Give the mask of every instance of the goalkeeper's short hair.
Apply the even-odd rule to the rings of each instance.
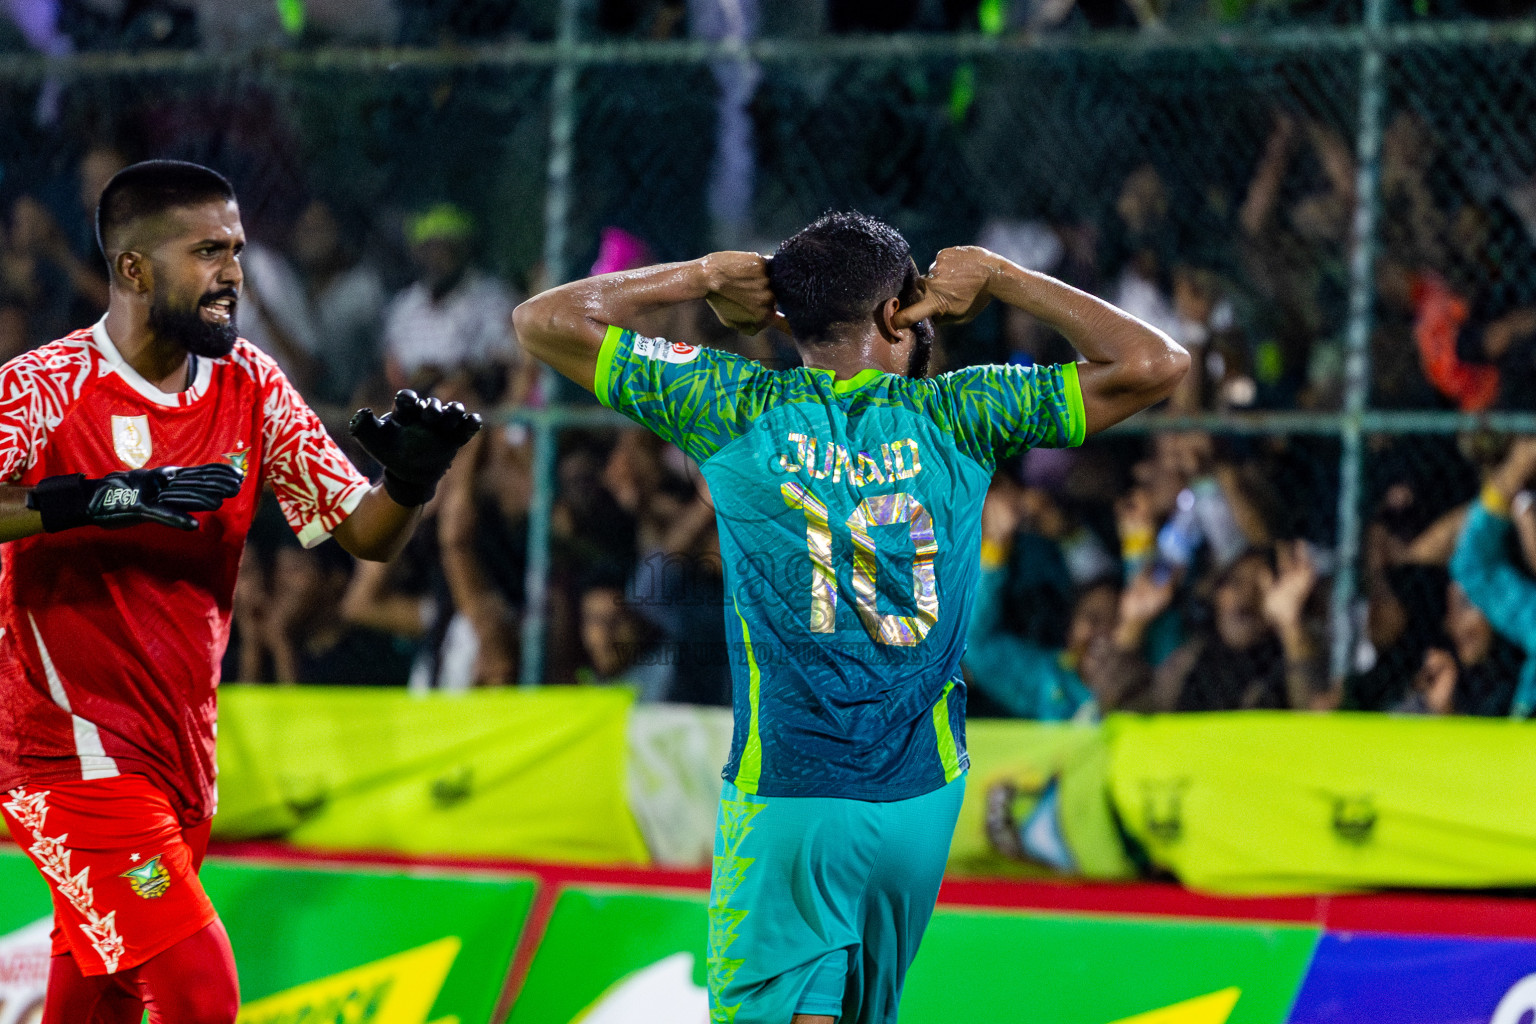
[[[104,257],[110,261],[123,231],[134,222],[170,209],[211,201],[234,201],[235,191],[229,181],[215,170],[194,163],[172,160],[153,160],[133,164],[118,172],[109,182],[99,199],[96,214],[96,237]]]

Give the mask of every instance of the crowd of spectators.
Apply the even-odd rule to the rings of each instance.
[[[0,9],[0,48],[29,48],[51,55],[102,49],[197,48],[226,51],[312,43],[434,45],[522,39],[547,42],[559,32],[560,4],[551,0],[278,0],[269,4],[240,0],[5,0]],[[578,7],[582,32],[590,37],[639,39],[716,38],[721,18],[752,25],[752,34],[777,37],[817,34],[976,31],[999,35],[1030,32],[1114,29],[1163,30],[1257,19],[1345,22],[1361,17],[1360,0],[1286,0],[1282,4],[1255,0],[771,0],[582,0]],[[1418,17],[1518,18],[1529,14],[1533,0],[1415,0],[1400,13]]]
[[[972,714],[1087,721],[1108,712],[1336,708],[1431,714],[1528,715],[1536,701],[1536,617],[1536,506],[1527,490],[1536,476],[1536,439],[1477,435],[1443,441],[1418,437],[1374,441],[1355,645],[1343,680],[1329,673],[1334,441],[1300,436],[1243,437],[1186,431],[1097,438],[1080,450],[1032,450],[999,471],[985,509],[982,567],[966,658]],[[533,491],[532,436],[515,418],[484,431],[455,466],[406,555],[388,566],[354,565],[332,545],[302,552],[269,507],[242,570],[226,678],[454,689],[518,680],[526,603],[528,520]],[[725,704],[730,692],[722,569],[709,489],[682,453],[638,428],[562,430],[556,464],[544,679],[557,684],[633,686],[643,700]],[[404,379],[482,408],[505,410],[525,371],[512,344],[508,360]],[[788,365],[784,347],[725,335],[704,308],[676,310],[646,330],[676,339],[727,346],[775,365]]]
[[[55,55],[83,50],[157,48],[239,50],[309,42],[429,45],[523,39],[546,42],[557,34],[561,5],[547,0],[293,0],[257,5],[236,0],[7,0],[0,10],[7,14],[9,43]],[[595,0],[581,4],[582,30],[591,37],[644,39],[713,38],[721,18],[751,23],[754,35],[795,36],[822,33],[874,33],[984,30],[994,33],[1067,28],[1131,28],[1188,20],[1229,20],[1247,5],[1208,5],[1201,0],[774,0]],[[1326,11],[1344,5],[1324,0],[1297,0],[1298,12]]]
[[[1032,451],[1001,470],[987,506],[982,584],[969,637],[974,712],[1062,720],[1131,711],[1275,708],[1526,715],[1536,703],[1535,615],[1536,509],[1525,491],[1536,471],[1536,441],[1495,436],[1381,435],[1368,439],[1364,545],[1348,675],[1331,672],[1339,446],[1336,436],[1186,432],[1097,437],[1080,451]],[[404,556],[388,566],[355,565],[332,544],[300,550],[270,503],[259,518],[239,583],[226,679],[456,689],[516,682],[522,667],[534,440],[518,413],[580,397],[547,381],[520,353],[509,312],[541,279],[536,267],[515,283],[482,259],[487,224],[453,203],[425,201],[399,217],[370,217],[344,188],[284,187],[283,202],[251,206],[239,329],[278,361],[340,439],[349,413],[408,385],[492,413],[493,422],[458,462]],[[1350,238],[1357,174],[1352,140],[1325,117],[1280,105],[1262,112],[1258,144],[1236,172],[1201,180],[1151,154],[1125,164],[1097,209],[973,217],[974,241],[1098,294],[1164,329],[1195,354],[1192,373],[1158,415],[1339,408],[1342,394]],[[631,684],[647,700],[719,704],[730,699],[719,548],[707,487],[685,456],[640,430],[600,426],[558,433],[542,678],[551,684]],[[1469,180],[1445,140],[1419,112],[1393,108],[1382,144],[1382,220],[1371,350],[1373,408],[1536,411],[1536,176],[1506,173]],[[103,137],[39,188],[0,181],[0,359],[93,322],[105,305],[106,281],[89,223],[102,184],[131,158]],[[766,31],[790,7],[830,31],[887,30],[1001,16],[1018,4],[804,2],[709,28],[720,39]],[[981,362],[1049,363],[1073,358],[1063,341],[1020,312],[993,308],[972,324],[940,333],[935,371]],[[681,342],[726,346],[780,368],[795,365],[793,349],[774,336],[734,337],[699,303],[637,327]],[[604,1],[593,9],[612,34],[702,31],[709,3]],[[696,198],[709,206],[719,236],[754,234],[753,168],[724,161]],[[756,69],[721,61],[717,149],[744,135],[763,143]],[[595,272],[651,263],[669,244],[611,226],[595,241]],[[21,25],[77,26],[113,4],[9,1],[1,8]],[[455,17],[455,3],[382,3],[405,25]],[[160,5],[123,4],[113,17],[150,17]],[[514,32],[525,6],[499,5]],[[298,5],[318,20],[327,4]]]
[[[984,524],[983,571],[967,657],[974,709],[1042,719],[1084,718],[1112,711],[1162,712],[1253,709],[1365,710],[1407,713],[1529,716],[1536,696],[1536,660],[1526,657],[1536,639],[1536,511],[1528,491],[1536,474],[1536,438],[1482,438],[1480,491],[1474,472],[1454,484],[1400,463],[1377,490],[1367,531],[1357,622],[1359,637],[1345,678],[1329,678],[1327,582],[1333,568],[1328,546],[1286,528],[1285,506],[1307,496],[1275,481],[1284,461],[1277,445],[1250,447],[1201,433],[1154,434],[1131,465],[1103,536],[1121,555],[1106,570],[1080,568],[1100,560],[1073,559],[1075,523],[1102,514],[1104,478],[1117,475],[1104,452],[1026,454],[1020,472],[1001,472],[988,499]]]
[[[1180,411],[1339,409],[1342,399],[1348,312],[1350,246],[1357,172],[1352,142],[1336,127],[1276,106],[1267,116],[1270,131],[1244,177],[1195,181],[1150,159],[1124,175],[1107,216],[993,219],[983,226],[980,242],[1023,264],[1086,287],[1169,332],[1197,357],[1174,404]],[[1376,259],[1374,330],[1370,340],[1372,408],[1530,411],[1536,408],[1536,247],[1536,174],[1516,170],[1495,178],[1457,172],[1440,138],[1419,113],[1405,109],[1393,113],[1384,132],[1380,173],[1381,228]],[[1008,315],[1002,327],[1003,346],[1014,358],[1058,360],[1062,350],[1027,317]]]
[[[430,45],[523,39],[548,42],[558,31],[561,4],[544,0],[291,0],[257,5],[236,0],[5,0],[0,45],[26,46],[51,55],[97,49],[198,48],[227,51],[311,43],[352,43]],[[1069,27],[1095,28],[1161,25],[1166,18],[1186,15],[1177,0],[773,0],[590,0],[579,5],[581,31],[590,38],[639,39],[718,38],[721,19],[751,24],[753,35],[802,36],[811,34],[976,31],[999,33]],[[1229,10],[1189,1],[1187,17],[1219,19]],[[1325,8],[1328,0],[1309,0],[1301,9]]]

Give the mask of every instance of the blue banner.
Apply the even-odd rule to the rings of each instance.
[[[1288,1021],[1292,1024],[1524,1024],[1536,1013],[1536,941],[1338,933],[1323,935]]]

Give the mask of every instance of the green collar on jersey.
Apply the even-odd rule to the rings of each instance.
[[[833,389],[835,393],[842,394],[867,386],[886,374],[877,368],[868,368],[859,372],[850,378],[833,380]],[[834,375],[835,371],[823,368],[804,367],[811,372],[821,374]]]

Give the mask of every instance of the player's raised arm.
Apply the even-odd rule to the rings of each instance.
[[[993,298],[1026,311],[1059,331],[1087,361],[1078,366],[1088,434],[1100,431],[1168,397],[1186,373],[1190,358],[1187,351],[1163,332],[1108,303],[1050,277],[1023,268],[979,246],[941,250],[924,280],[922,298],[896,314],[896,327],[904,327],[930,316],[940,320],[961,321],[974,317]]]
[[[518,305],[513,315],[519,341],[533,355],[587,390],[593,390],[599,354],[608,326],[632,327],[638,318],[655,309],[706,298],[723,323],[743,333],[754,334],[782,319],[775,312],[765,258],[753,252],[720,252],[689,262],[660,265],[585,279],[550,289]]]

